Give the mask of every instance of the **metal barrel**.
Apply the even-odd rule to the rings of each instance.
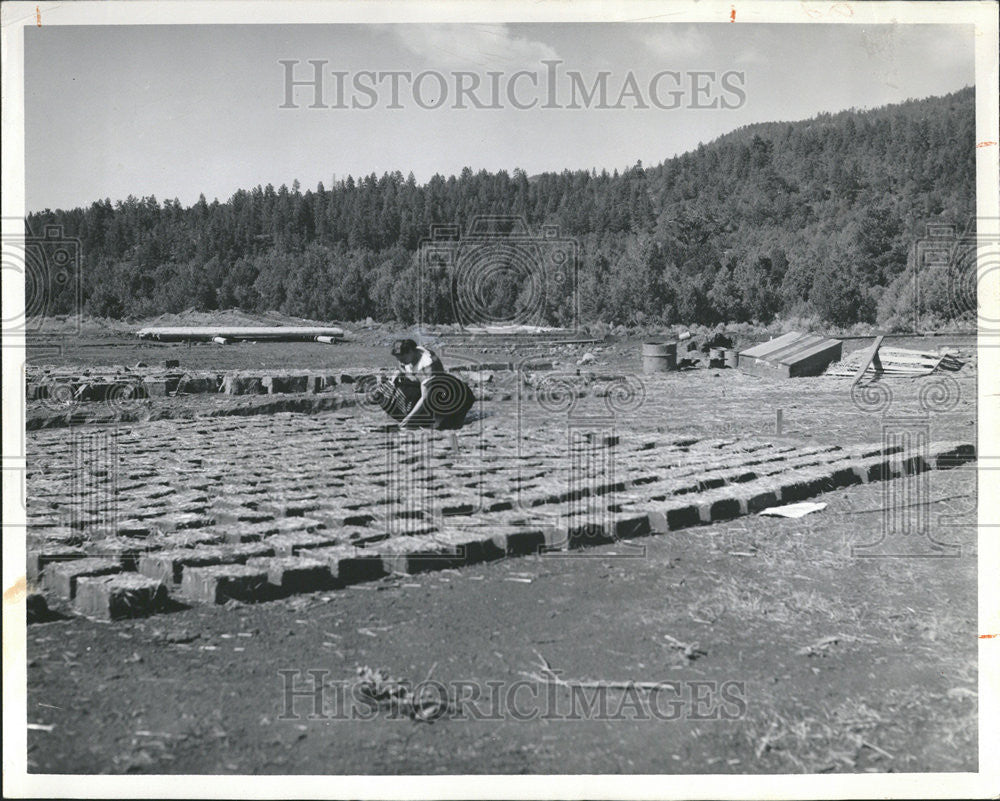
[[[737,368],[738,364],[738,351],[734,349],[726,349],[724,354],[725,366],[729,368]]]
[[[671,371],[676,370],[676,354],[677,348],[676,343],[648,342],[643,344],[642,351],[643,372],[647,374]]]

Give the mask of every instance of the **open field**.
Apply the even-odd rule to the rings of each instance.
[[[298,409],[265,408],[276,396],[197,395],[146,399],[137,418],[26,432],[30,579],[41,586],[50,611],[29,627],[29,686],[29,769],[42,772],[273,773],[957,771],[976,769],[976,621],[975,458],[975,364],[945,378],[888,379],[852,397],[849,379],[767,380],[721,368],[639,376],[636,342],[532,353],[553,360],[552,369],[526,374],[500,372],[471,381],[482,399],[456,441],[441,433],[382,431],[387,418],[350,384],[338,383],[320,394],[286,396]],[[345,370],[386,358],[381,341],[334,346],[195,346],[184,368]],[[326,705],[361,686],[355,669],[368,666],[417,684],[427,678],[468,692],[434,708],[365,695],[368,720],[345,719]],[[116,355],[138,346],[97,343],[32,362],[94,366],[184,356]],[[762,508],[804,499],[824,501],[828,507],[797,521],[759,516]],[[904,545],[936,558],[866,558]],[[287,697],[319,686],[325,715],[309,717],[315,696]],[[498,361],[501,354],[466,350],[468,360]],[[29,421],[52,411],[30,400]],[[597,357],[577,374],[583,348]],[[897,526],[917,536],[893,540]]]

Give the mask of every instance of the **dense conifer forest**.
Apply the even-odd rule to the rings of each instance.
[[[241,189],[225,202],[200,200],[190,207],[153,197],[99,200],[86,208],[31,213],[27,224],[34,235],[53,223],[82,242],[84,311],[105,318],[143,317],[190,308],[268,310],[320,320],[389,319],[411,324],[417,315],[418,249],[433,225],[457,224],[463,231],[477,214],[522,216],[533,232],[551,224],[577,243],[579,307],[584,320],[631,325],[768,321],[806,315],[840,327],[864,322],[900,327],[913,318],[912,270],[916,243],[930,221],[952,223],[964,230],[975,211],[975,99],[972,87],[951,94],[872,110],[822,114],[807,121],[754,124],[652,167],[638,163],[622,172],[568,171],[529,176],[522,171],[435,176],[424,185],[399,172],[349,178],[303,191],[299,184]],[[951,266],[922,272],[920,298],[923,314],[945,323],[958,316],[949,286]],[[448,270],[423,271],[424,320],[453,323]],[[520,286],[501,277],[483,289],[498,317],[517,306]],[[68,312],[72,294],[54,295],[52,312]],[[546,322],[558,325],[564,305],[553,303]]]

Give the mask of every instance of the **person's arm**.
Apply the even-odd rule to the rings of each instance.
[[[400,427],[407,427],[411,418],[415,416],[424,406],[428,394],[427,385],[427,381],[421,383],[421,396],[417,401],[409,412],[399,424]]]

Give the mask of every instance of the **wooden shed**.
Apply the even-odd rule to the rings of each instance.
[[[787,378],[791,377],[814,376],[821,374],[828,365],[841,359],[843,342],[822,337],[816,334],[797,332],[790,332],[783,335],[740,352],[738,359],[738,367],[745,371],[760,375],[769,375]]]

